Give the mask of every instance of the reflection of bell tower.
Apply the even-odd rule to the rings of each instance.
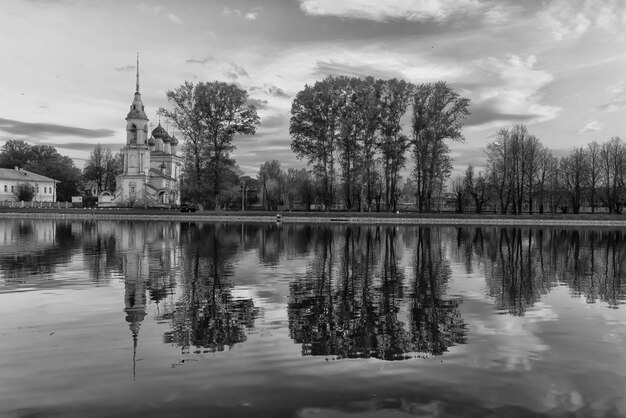
[[[145,229],[131,225],[129,228],[124,230],[120,241],[123,254],[123,259],[122,270],[125,277],[125,296],[124,294],[125,306],[126,320],[132,333],[133,343],[133,378],[135,373],[135,364],[138,340],[138,336],[141,323],[146,315],[146,285],[148,278],[148,258],[145,253]]]
[[[141,323],[146,315],[146,295],[145,282],[142,280],[134,280],[127,277],[125,281],[125,306],[126,320],[132,333],[133,343],[133,379],[135,375],[136,356],[138,341],[138,336]]]
[[[118,186],[118,192],[122,194],[116,197],[117,202],[132,206],[142,206],[147,197],[147,192],[145,188],[149,178],[150,162],[150,152],[148,144],[148,118],[145,112],[145,108],[141,98],[139,86],[139,61],[137,56],[136,90],[129,112],[126,117],[126,127],[127,137],[126,146],[122,149],[123,157],[123,173],[117,178]]]

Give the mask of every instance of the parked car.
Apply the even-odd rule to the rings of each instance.
[[[180,212],[196,212],[196,210],[197,210],[195,206],[191,204],[182,204],[180,207]]]

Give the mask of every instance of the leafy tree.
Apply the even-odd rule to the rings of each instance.
[[[159,113],[165,116],[184,136],[183,153],[185,174],[182,188],[190,199],[198,202],[212,200],[215,209],[219,209],[219,196],[222,188],[229,189],[223,173],[234,169],[235,163],[231,156],[234,149],[233,140],[236,134],[254,134],[260,122],[255,106],[249,104],[247,92],[234,84],[215,81],[194,83],[186,82],[175,90],[165,92],[172,107],[168,109],[160,108]]]
[[[96,191],[98,195],[103,191],[115,191],[116,187],[115,178],[123,172],[123,165],[121,152],[114,156],[109,148],[104,148],[99,143],[90,154],[84,169],[83,174],[85,179],[93,182],[96,186]]]
[[[15,188],[13,193],[16,197],[18,201],[32,201],[36,194],[36,188],[29,183],[18,183]]]
[[[292,103],[290,125],[290,134],[292,138],[291,147],[298,159],[306,159],[308,163],[313,166],[313,172],[322,179],[322,191],[325,210],[329,211],[334,198],[335,166],[335,148],[338,136],[338,131],[340,124],[340,103],[333,86],[334,82],[332,76],[317,82],[312,86],[305,85],[304,89],[298,92]]]
[[[0,168],[12,168],[17,167],[25,169],[26,164],[32,159],[32,146],[23,140],[7,140],[1,149],[0,156]]]
[[[405,114],[411,101],[412,85],[402,80],[393,79],[380,82],[380,139],[377,145],[381,152],[384,173],[385,189],[385,203],[387,210],[395,211],[397,200],[397,188],[400,170],[406,165],[406,152],[410,145],[409,138],[402,133],[401,119]]]
[[[80,170],[76,168],[72,159],[66,156],[61,156],[53,146],[45,145],[31,145],[22,140],[10,140],[5,143],[0,154],[1,167],[8,168],[12,168],[18,166],[25,170],[51,178],[60,182],[57,185],[57,200],[62,201],[66,201],[70,200],[72,196],[77,194],[82,185],[82,178]]]
[[[441,184],[451,173],[451,161],[449,155],[449,149],[444,140],[449,139],[460,141],[464,140],[461,131],[463,121],[469,114],[469,99],[463,98],[444,82],[438,82],[433,84],[422,84],[415,89],[413,100],[412,117],[413,136],[411,140],[416,164],[415,175],[418,191],[418,210],[423,211],[431,211],[432,194],[437,190],[437,184]]]
[[[289,168],[286,174],[286,190],[290,203],[297,202],[307,210],[309,210],[314,201],[316,192],[316,184],[310,173],[304,168],[299,169]]]
[[[280,161],[276,160],[272,160],[261,165],[258,176],[258,181],[261,188],[261,197],[264,209],[269,210],[276,210],[282,202],[281,195],[284,188],[284,179],[285,175],[281,169]]]

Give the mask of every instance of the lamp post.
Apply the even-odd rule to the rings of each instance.
[[[242,179],[241,189],[242,193],[241,202],[242,200],[241,212],[245,211],[245,179]]]

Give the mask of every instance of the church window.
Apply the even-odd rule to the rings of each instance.
[[[11,185],[11,192],[14,192],[14,185]]]
[[[136,144],[137,142],[137,127],[133,124],[132,126],[131,124],[130,135],[130,140],[132,144]]]
[[[47,194],[48,193],[47,188],[48,187],[44,187],[44,194]]]
[[[130,192],[133,193],[135,192],[135,186],[131,186],[130,188]]]
[[[4,185],[4,192],[7,192],[7,185]]]
[[[36,186],[36,192],[39,193],[39,186]]]

